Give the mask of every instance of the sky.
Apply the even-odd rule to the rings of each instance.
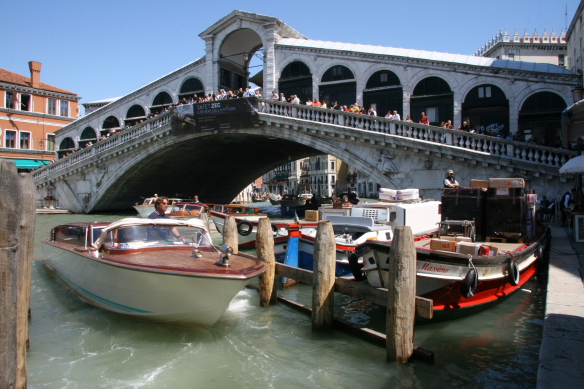
[[[532,35],[536,27],[541,36],[543,29],[560,31],[568,27],[579,4],[578,0],[493,0],[487,1],[465,0],[412,0],[408,1],[368,0],[363,2],[335,1],[262,1],[224,0],[220,1],[178,0],[171,2],[144,0],[101,0],[96,2],[59,0],[21,0],[2,2],[3,41],[0,50],[0,67],[29,77],[28,61],[42,62],[41,82],[79,94],[82,103],[123,96],[203,56],[205,43],[198,35],[213,24],[236,9],[276,17],[310,39],[434,51],[470,55],[501,30],[508,29],[511,35],[517,27],[522,36],[526,27]]]

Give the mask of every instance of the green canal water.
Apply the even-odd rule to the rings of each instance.
[[[535,388],[539,349],[541,341],[545,299],[545,280],[537,277],[504,302],[486,311],[461,319],[416,327],[414,344],[435,352],[436,362],[432,365],[417,361],[402,365],[386,363],[384,349],[340,332],[312,333],[310,318],[282,304],[261,308],[256,290],[246,289],[238,294],[217,324],[209,329],[186,329],[140,321],[95,308],[81,301],[43,267],[41,240],[48,238],[50,229],[56,225],[72,221],[111,221],[134,215],[109,215],[37,215],[31,301],[30,340],[27,363],[29,388],[173,388],[446,388]],[[385,312],[381,307],[335,294],[336,315],[383,332]],[[310,286],[299,285],[278,292],[310,306]]]

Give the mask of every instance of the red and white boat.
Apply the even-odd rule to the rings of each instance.
[[[533,215],[533,195],[524,193],[523,182],[516,183],[512,181],[509,188],[492,187],[507,179],[491,179],[490,187],[486,189],[467,188],[445,189],[442,198],[442,220],[437,234],[414,241],[417,257],[416,295],[433,300],[435,319],[448,319],[473,313],[498,303],[521,288],[536,272],[538,267],[545,262],[544,253],[549,246],[550,236],[546,226],[537,223]],[[356,252],[363,265],[361,271],[357,271],[356,278],[360,278],[364,272],[369,283],[376,287],[387,287],[389,280],[390,253],[392,242],[379,242],[368,241],[357,247]],[[457,213],[468,219],[475,214],[482,225],[475,226],[475,220],[446,220]]]

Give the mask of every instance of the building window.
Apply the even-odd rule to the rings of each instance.
[[[382,72],[384,73],[380,73],[380,82],[388,82],[388,73],[386,72]]]
[[[438,107],[429,107],[431,108],[427,108],[426,113],[429,120],[429,122],[438,122]]]
[[[32,135],[28,132],[20,132],[20,149],[30,149],[30,140],[31,142],[30,135]]]
[[[5,147],[8,148],[16,148],[16,131],[12,130],[6,130],[5,133]]]
[[[47,151],[55,151],[55,135],[47,135],[46,143]]]
[[[335,169],[334,165],[334,163],[332,160],[331,163],[331,170],[334,170]]]
[[[491,96],[491,87],[489,86],[485,87],[479,87],[478,90],[478,97],[481,98],[490,98]]]
[[[334,184],[335,182],[335,176],[333,176],[335,175],[331,176],[331,183]]]
[[[32,96],[27,94],[21,94],[20,99],[20,110],[25,111],[32,111]]]
[[[507,56],[509,60],[515,60],[515,55],[513,53],[509,53]]]
[[[12,109],[13,107],[13,99],[14,93],[10,91],[6,91],[5,100],[5,108]]]
[[[47,113],[53,115],[57,115],[57,100],[55,99],[48,99]]]
[[[565,67],[565,55],[563,54],[559,54],[558,57],[558,66]]]
[[[69,102],[67,101],[61,101],[60,104],[60,116],[69,116]]]

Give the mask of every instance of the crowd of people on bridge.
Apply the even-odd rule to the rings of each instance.
[[[177,102],[164,105],[152,110],[145,119],[127,119],[124,127],[106,129],[102,130],[102,134],[94,143],[105,140],[109,137],[131,129],[141,124],[145,121],[169,112],[172,107],[191,104],[228,99],[252,97],[262,98],[261,88],[252,89],[249,85],[245,90],[241,87],[234,90],[221,88],[216,94],[206,94],[200,95],[195,93],[191,96],[180,98]],[[534,136],[520,132],[505,136],[501,127],[490,128],[477,125],[472,126],[466,121],[455,128],[451,119],[438,125],[442,128],[483,135],[551,147],[562,148],[559,138],[552,142],[543,137],[539,139]],[[325,100],[307,99],[304,105],[372,116],[379,116],[374,106],[367,109],[356,102],[349,105],[340,105],[337,100],[329,103]],[[276,101],[292,104],[303,104],[297,95],[293,94],[287,97],[282,93],[273,92],[270,99]],[[63,158],[93,144],[90,140],[82,146],[69,150],[60,156]],[[400,113],[396,110],[391,110],[383,117],[387,119],[402,120]],[[429,117],[423,111],[418,122],[421,124],[430,125]],[[414,123],[412,117],[408,114],[403,121]]]

